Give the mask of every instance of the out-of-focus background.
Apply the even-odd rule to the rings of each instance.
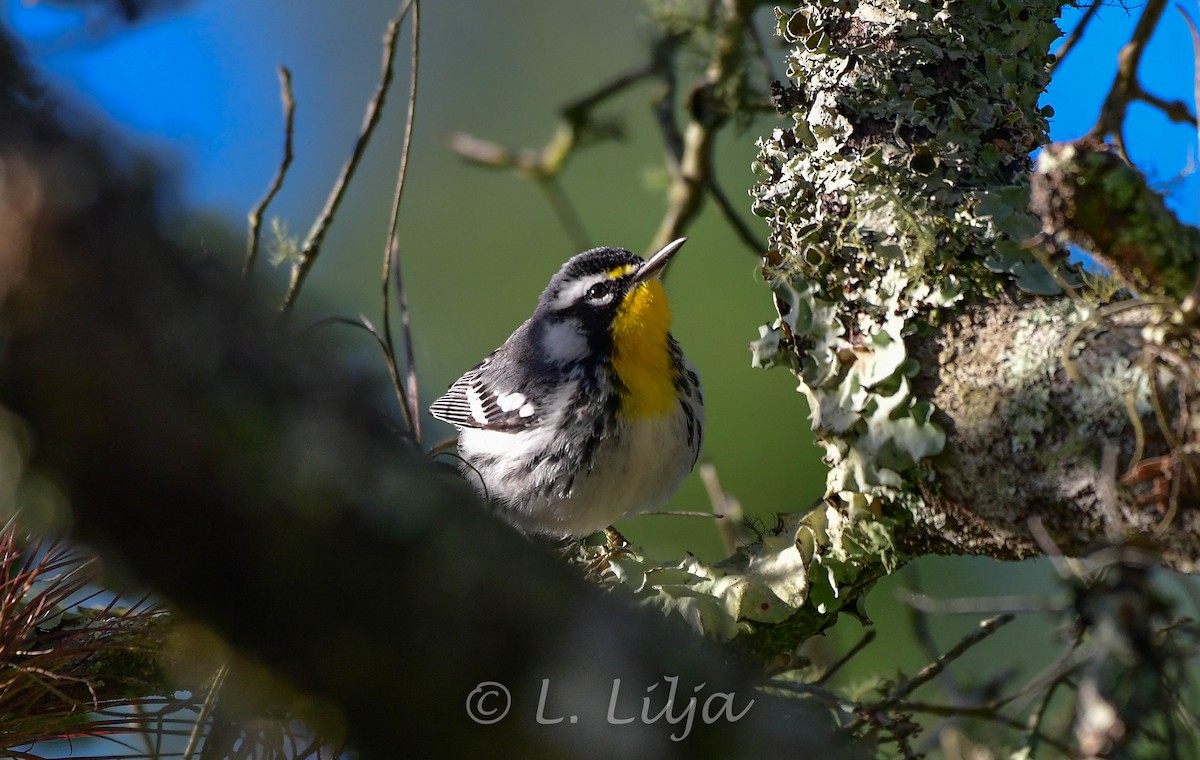
[[[217,256],[241,262],[246,213],[262,195],[281,155],[282,135],[276,66],[292,69],[296,102],[295,163],[270,213],[296,238],[305,236],[359,130],[364,106],[379,78],[382,32],[400,0],[358,0],[353,3],[259,0],[187,2],[127,26],[63,3],[9,1],[0,7],[50,84],[84,120],[100,121],[117,140],[149,150],[177,177],[177,195],[170,207],[182,234]],[[529,313],[549,277],[575,250],[538,187],[511,174],[466,165],[445,146],[448,135],[461,131],[511,147],[540,147],[555,129],[557,107],[647,59],[651,30],[640,0],[595,2],[457,0],[422,4],[420,92],[409,181],[400,220],[401,247],[424,404],[503,340]],[[769,294],[756,278],[756,261],[710,205],[696,226],[669,279],[677,335],[704,380],[709,420],[702,460],[716,464],[723,485],[753,515],[802,510],[822,494],[824,471],[809,432],[804,401],[786,370],[751,370],[747,344],[773,315]],[[400,148],[408,73],[405,41],[383,121],[301,298],[298,320],[379,315],[379,275]],[[600,112],[623,118],[628,137],[584,151],[573,160],[562,180],[592,243],[645,250],[665,208],[663,152],[649,108],[655,85],[636,86]],[[1028,594],[1050,587],[1053,571],[1044,561],[1002,565],[986,559],[926,558],[879,585],[866,605],[882,637],[844,677],[899,667],[912,672],[927,661],[895,592],[919,575],[925,592],[937,596]],[[1090,128],[1116,71],[1116,52],[1127,39],[1140,8],[1105,7],[1056,77],[1043,102],[1054,107],[1052,138],[1072,139]],[[1197,222],[1196,132],[1136,103],[1128,122],[1131,156],[1159,187],[1170,189],[1172,204],[1186,221]],[[1167,100],[1192,98],[1191,38],[1181,15],[1169,9],[1142,63],[1144,87]],[[713,560],[723,552],[711,519],[648,516],[619,525],[630,539],[664,561],[688,551]],[[721,139],[717,176],[748,222],[766,238],[766,226],[748,213],[755,136],[784,123],[772,113]],[[1035,615],[1014,624],[971,654],[978,659],[1016,650],[1041,651],[1053,635]],[[346,332],[345,343],[353,362],[387,382],[385,368],[365,334]],[[933,637],[945,647],[979,618],[934,616]],[[707,511],[708,498],[693,475],[668,508]],[[831,651],[858,637],[859,623],[844,619],[828,639]],[[286,274],[260,261],[263,287],[281,296]],[[764,7],[758,24],[769,39],[774,14]],[[1069,32],[1081,13],[1068,9],[1060,25]],[[783,51],[767,46],[781,77]],[[969,674],[971,657],[958,666]]]

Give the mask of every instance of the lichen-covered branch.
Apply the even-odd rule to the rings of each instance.
[[[752,345],[757,366],[785,366],[799,378],[829,469],[824,501],[800,506],[724,563],[655,564],[638,555],[613,560],[614,578],[653,604],[678,611],[718,638],[737,638],[762,658],[777,655],[831,624],[883,575],[915,555],[959,551],[1013,559],[1040,551],[1026,521],[1034,515],[1063,550],[1078,554],[1101,542],[1137,535],[1157,535],[1168,563],[1190,570],[1200,557],[1194,514],[1178,507],[1189,495],[1189,426],[1194,378],[1180,367],[1191,339],[1157,329],[1171,317],[1145,301],[1103,305],[1114,293],[1086,293],[1092,301],[1069,299],[1083,279],[1054,250],[1049,257],[1028,247],[1041,227],[1029,207],[1030,153],[1046,139],[1046,120],[1037,102],[1048,77],[1056,2],[1015,5],[970,2],[942,7],[875,0],[855,4],[809,5],[779,17],[780,31],[795,46],[788,60],[793,82],[775,87],[775,101],[793,122],[761,140],[754,210],[770,222],[772,255],[764,262],[778,316]],[[1144,464],[1157,462],[1170,474],[1157,477]]]
[[[938,410],[936,417],[947,429],[946,451],[932,463],[932,477],[916,487],[922,498],[915,514],[927,526],[933,549],[1016,558],[1042,553],[1028,522],[1037,516],[1060,549],[1075,556],[1108,541],[1137,536],[1155,536],[1166,563],[1184,571],[1200,570],[1200,516],[1190,509],[1181,510],[1166,530],[1163,503],[1145,499],[1118,480],[1138,464],[1169,453],[1172,430],[1159,419],[1158,404],[1170,421],[1180,419],[1179,392],[1183,380],[1169,368],[1149,359],[1154,353],[1143,332],[1159,318],[1156,306],[1126,300],[1092,312],[1064,298],[1053,301],[982,305],[965,309],[956,320],[913,348],[919,362],[939,367],[916,386]],[[1106,451],[1113,464],[1104,466]]]
[[[1170,309],[1143,300],[1108,304],[1117,289],[1073,300],[1082,279],[1055,249],[1049,257],[1029,247],[1039,231],[1038,218],[1029,212],[1031,152],[1046,141],[1046,116],[1037,103],[1048,77],[1058,2],[996,4],[980,1],[941,6],[870,0],[853,4],[807,5],[779,16],[780,32],[794,46],[789,57],[790,82],[775,89],[776,101],[793,122],[761,140],[754,210],[771,224],[771,254],[764,263],[779,317],[762,329],[753,347],[758,366],[784,365],[799,377],[829,469],[825,505],[850,527],[870,523],[891,564],[924,552],[967,552],[1014,559],[1041,551],[1026,522],[1038,515],[1054,541],[1070,553],[1129,536],[1154,536],[1168,564],[1190,571],[1200,562],[1191,460],[1195,398],[1195,335],[1174,325]],[[1102,186],[1121,197],[1107,208],[1108,240],[1137,240],[1156,251],[1140,268],[1146,291],[1181,298],[1195,283],[1194,231],[1181,226],[1135,189],[1110,178]],[[835,545],[826,541],[805,566],[810,583]],[[865,566],[883,567],[873,547],[850,555]],[[1164,477],[1147,476],[1146,463],[1158,463]]]
[[[1016,6],[971,2],[941,8],[878,0],[850,6],[807,6],[780,18],[781,34],[796,45],[788,61],[796,81],[789,93],[793,125],[761,141],[755,209],[772,224],[771,242],[779,254],[767,263],[780,316],[755,345],[758,364],[786,363],[799,375],[830,465],[828,496],[851,509],[871,510],[896,501],[918,508],[917,486],[933,477],[927,461],[944,450],[947,427],[920,386],[924,377],[937,375],[937,364],[921,364],[912,349],[964,303],[986,300],[1007,291],[1059,293],[1059,287],[1022,243],[1037,227],[1027,211],[1029,152],[1044,140],[1046,121],[1036,102],[1048,77],[1048,47],[1057,34],[1055,2]]]

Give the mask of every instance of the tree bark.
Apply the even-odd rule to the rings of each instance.
[[[1195,368],[1190,327],[1167,328],[1196,277],[1196,231],[1181,226],[1132,171],[1106,163],[1108,181],[1096,182],[1057,163],[1058,194],[1039,184],[1043,200],[1053,195],[1061,218],[1051,233],[1133,263],[1115,272],[1142,292],[1143,300],[1112,302],[1117,286],[1098,294],[1038,235],[1044,224],[1029,211],[1029,152],[1045,143],[1047,123],[1037,101],[1048,79],[1048,53],[1060,4],[967,2],[942,6],[875,0],[845,5],[807,6],[780,20],[782,34],[797,45],[788,57],[794,82],[777,97],[795,125],[760,141],[756,211],[771,222],[773,255],[767,262],[781,316],[756,345],[759,363],[786,363],[798,374],[831,468],[826,499],[863,520],[897,505],[913,519],[896,549],[902,554],[938,551],[1018,558],[1044,551],[1029,523],[1035,517],[1064,552],[1079,554],[1096,545],[1137,536],[1153,539],[1171,566],[1192,572],[1200,555],[1187,452]]]

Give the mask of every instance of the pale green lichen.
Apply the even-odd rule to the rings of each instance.
[[[1149,383],[1143,368],[1121,355],[1101,357],[1099,366],[1089,366],[1086,372],[1075,371],[1070,393],[1056,403],[1051,400],[1052,378],[1065,371],[1064,360],[1075,361],[1075,346],[1066,346],[1074,329],[1089,317],[1089,312],[1068,299],[1047,302],[1041,309],[1030,310],[1000,357],[1007,385],[1022,388],[1001,411],[1002,419],[1012,434],[1013,451],[1035,449],[1047,426],[1060,419],[1070,424],[1086,440],[1116,438],[1129,420],[1128,414],[1113,414],[1113,410],[1130,410],[1142,419],[1152,413]],[[1095,329],[1104,329],[1098,321]]]
[[[1051,21],[1061,3],[1006,4],[983,0],[949,3],[866,0],[856,3],[814,3],[778,16],[781,36],[796,45],[787,62],[795,91],[792,129],[778,129],[759,143],[754,211],[771,222],[773,246],[783,257],[767,269],[780,317],[761,331],[753,347],[756,366],[788,364],[799,377],[828,466],[827,497],[847,508],[894,502],[929,471],[921,462],[941,452],[946,439],[929,400],[914,395],[911,382],[921,369],[907,352],[906,339],[962,298],[986,298],[998,290],[1002,273],[1027,293],[1060,293],[1058,284],[1023,244],[1039,230],[1027,209],[1029,153],[1045,140],[1046,120],[1036,103],[1048,76],[1047,48],[1059,32]],[[1036,429],[1018,436],[1017,445],[1032,446]]]
[[[707,564],[690,555],[677,564],[655,563],[630,546],[608,556],[605,582],[632,591],[644,604],[681,616],[703,634],[724,641],[746,636],[747,646],[764,655],[779,653],[836,621],[838,613],[857,598],[853,591],[883,572],[890,572],[902,560],[895,548],[895,530],[904,522],[859,508],[846,510],[826,504],[805,514],[781,515],[779,524],[719,563]],[[786,637],[791,644],[777,649]],[[763,646],[764,639],[772,641],[770,647]]]

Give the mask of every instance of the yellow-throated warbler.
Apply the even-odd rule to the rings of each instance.
[[[460,378],[430,407],[431,414],[457,427],[464,473],[504,518],[525,532],[562,536],[581,536],[607,527],[621,517],[647,511],[669,498],[694,466],[701,445],[704,413],[699,377],[669,332],[671,317],[666,293],[658,274],[686,239],[681,237],[645,260],[627,250],[607,247],[588,250],[568,260],[545,288],[534,312],[500,347]]]

